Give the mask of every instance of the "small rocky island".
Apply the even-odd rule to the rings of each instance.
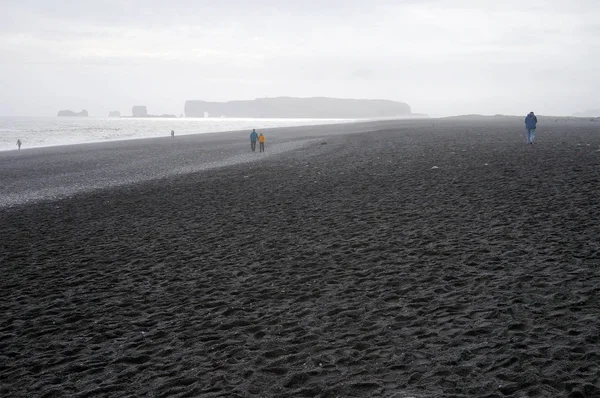
[[[62,117],[87,117],[89,116],[87,110],[85,110],[85,109],[78,113],[70,110],[63,110],[59,111],[57,116]]]

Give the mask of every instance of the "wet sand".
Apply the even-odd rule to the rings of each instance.
[[[56,201],[47,196],[13,202],[0,210],[0,311],[0,395],[18,397],[47,396],[314,397],[600,397],[600,199],[600,122],[540,122],[536,145],[527,147],[520,118],[392,122],[372,127],[376,132],[357,134],[315,129],[273,139],[274,143],[303,142],[249,163],[242,144],[215,141],[204,146],[212,152],[223,147],[224,165],[134,179],[137,184],[92,186],[86,177],[105,167],[100,160],[108,158],[112,174],[130,176],[143,169],[141,159],[164,152],[169,142],[147,141],[137,153],[125,142],[71,155],[84,147],[56,149],[57,154],[45,152],[17,159],[2,155],[0,178],[25,196],[33,180],[42,190],[47,179],[63,186],[85,185]],[[170,166],[194,152],[184,145],[159,158]],[[67,177],[78,163],[83,165],[80,175]],[[226,162],[242,155],[241,162]]]

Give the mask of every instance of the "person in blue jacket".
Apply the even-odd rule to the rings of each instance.
[[[535,137],[535,133],[537,122],[537,118],[534,113],[535,112],[531,112],[526,116],[525,121],[525,125],[527,133],[527,144],[532,145]]]
[[[254,128],[251,134],[250,133],[251,149],[254,153],[256,148],[256,143],[258,139],[258,135],[255,130]]]

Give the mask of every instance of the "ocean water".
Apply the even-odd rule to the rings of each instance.
[[[23,144],[22,149],[30,148],[83,143],[170,136],[170,131],[174,129],[176,136],[181,135],[230,131],[285,127],[353,122],[355,120],[339,119],[264,119],[208,118],[115,118],[47,117],[0,117],[0,151],[13,150],[17,149],[16,143],[19,138]]]

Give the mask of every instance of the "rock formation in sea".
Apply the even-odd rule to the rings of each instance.
[[[185,104],[185,117],[205,117],[207,113],[209,117],[241,117],[264,118],[371,118],[394,117],[404,117],[412,115],[410,106],[406,103],[386,100],[344,99],[320,97],[309,98],[278,97],[274,98],[261,98],[252,100],[221,102],[211,102],[195,100],[188,100]]]
[[[63,110],[59,111],[57,116],[62,117],[88,117],[88,113],[85,109],[78,113],[70,110]]]
[[[134,106],[132,109],[132,116],[135,117],[146,117],[148,116],[147,107],[145,106]]]
[[[109,113],[109,117],[121,117],[121,115],[119,111],[110,111]]]

